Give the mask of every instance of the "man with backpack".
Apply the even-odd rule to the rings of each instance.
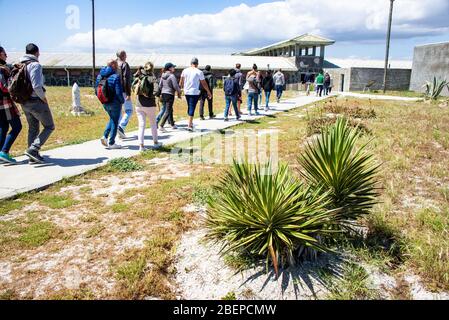
[[[31,163],[43,163],[44,159],[40,154],[40,150],[55,129],[52,113],[49,107],[45,92],[43,72],[42,67],[39,61],[40,52],[38,46],[29,43],[26,47],[26,53],[20,62],[21,64],[15,66],[11,74],[12,78],[8,88],[12,98],[17,102],[21,104],[29,126],[28,133],[28,148],[24,154],[29,157]],[[40,132],[40,123],[44,128]]]
[[[241,105],[243,102],[242,93],[245,83],[243,74],[241,70],[241,65],[242,64],[238,63],[236,65],[235,72],[236,70],[235,79],[239,85],[240,89],[240,93],[238,97],[238,108],[240,114],[241,112]]]
[[[266,77],[263,78],[262,83],[262,87],[265,93],[265,97],[266,103],[265,111],[269,111],[269,103],[271,95],[272,90],[275,88],[274,80],[272,75],[272,71],[268,69]]]
[[[286,83],[284,74],[283,74],[281,69],[279,69],[273,77],[274,78],[276,93],[277,91],[277,101],[279,104],[282,97],[284,89],[284,87]]]
[[[224,82],[224,87],[226,106],[224,112],[224,121],[229,121],[229,111],[231,103],[232,103],[237,120],[241,120],[241,116],[239,111],[237,102],[238,98],[241,94],[240,84],[236,78],[236,70],[232,69],[229,71],[229,75]]]
[[[17,164],[16,160],[10,156],[9,152],[12,146],[22,129],[22,126],[20,118],[20,113],[8,90],[8,82],[10,75],[10,69],[6,64],[7,54],[3,47],[0,47],[0,162],[4,162],[10,164]],[[11,130],[8,135],[9,127]]]
[[[208,64],[203,72],[206,83],[208,88],[212,95],[212,99],[211,97],[209,100],[207,90],[201,86],[200,110],[200,118],[201,120],[205,120],[204,114],[204,110],[205,102],[207,101],[208,103],[209,119],[213,119],[217,116],[214,115],[213,108],[213,91],[215,87],[215,78],[212,72],[211,71],[211,66],[209,65]]]
[[[110,119],[107,125],[103,136],[100,141],[103,146],[110,150],[123,148],[115,142],[116,137],[118,132],[119,122],[121,114],[122,105],[125,101],[120,77],[117,73],[118,68],[118,64],[116,60],[110,60],[107,65],[108,66],[102,68],[96,80],[96,93],[105,110],[108,114]]]
[[[120,123],[118,129],[118,134],[121,139],[127,139],[125,132],[127,126],[133,114],[133,106],[131,98],[132,75],[130,66],[127,62],[127,54],[125,50],[121,50],[117,52],[117,59],[118,67],[117,72],[120,77],[121,84],[123,89],[124,103],[123,102],[124,116],[121,115]]]

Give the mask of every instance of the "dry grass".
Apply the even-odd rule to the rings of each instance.
[[[157,153],[149,153],[134,159],[137,171],[125,173],[115,170],[110,166],[74,179],[64,181],[45,191],[21,196],[16,201],[0,202],[0,272],[11,266],[11,283],[5,277],[0,284],[0,297],[9,299],[22,298],[80,299],[107,298],[141,299],[151,297],[174,298],[177,292],[172,281],[173,268],[172,259],[180,235],[198,222],[198,216],[183,209],[191,203],[203,203],[223,166],[177,163],[165,158],[155,158]],[[449,167],[446,162],[449,157],[449,109],[417,102],[374,101],[367,105],[357,99],[343,99],[338,102],[345,106],[357,105],[364,110],[374,109],[377,117],[362,120],[372,131],[372,135],[364,136],[363,140],[374,139],[372,147],[379,161],[383,162],[382,181],[384,190],[381,201],[364,223],[367,233],[362,244],[351,249],[357,260],[378,266],[400,280],[404,274],[417,273],[428,289],[449,291]],[[283,113],[240,126],[238,129],[279,129],[279,158],[298,170],[297,157],[308,138],[307,128],[310,115],[325,105],[321,103],[311,108]],[[354,278],[361,278],[355,289],[346,281],[344,298],[356,296],[372,297],[367,293],[364,274],[355,271]],[[399,288],[393,297],[406,297]],[[207,138],[191,145],[207,144]],[[398,287],[405,285],[399,281]]]

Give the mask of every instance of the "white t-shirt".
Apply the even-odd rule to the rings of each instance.
[[[184,91],[185,95],[199,95],[201,94],[200,87],[200,81],[205,79],[203,72],[197,68],[191,67],[188,68],[183,70],[181,77],[184,78]]]

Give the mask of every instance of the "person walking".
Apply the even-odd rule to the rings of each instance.
[[[311,72],[309,69],[309,73],[308,71],[305,76],[304,81],[306,88],[306,95],[309,96],[310,96],[310,90],[313,83],[313,77]]]
[[[127,54],[125,50],[121,50],[117,52],[117,59],[118,67],[117,71],[120,77],[121,84],[123,89],[124,102],[123,105],[124,113],[125,114],[121,115],[120,122],[118,129],[118,134],[121,139],[127,139],[125,132],[127,126],[133,114],[133,106],[131,96],[132,76],[130,67],[127,61]]]
[[[135,79],[133,83],[133,92],[137,95],[136,106],[136,110],[139,126],[138,134],[139,148],[140,152],[146,151],[145,144],[145,132],[147,119],[149,119],[151,127],[154,148],[160,147],[158,140],[158,134],[156,118],[156,94],[159,88],[157,81],[157,79],[154,74],[154,66],[152,62],[147,62],[144,67],[141,67],[134,76]]]
[[[202,71],[198,69],[199,62],[197,58],[193,58],[191,61],[191,66],[183,70],[180,82],[180,86],[184,91],[186,97],[188,108],[189,123],[188,127],[188,131],[194,132],[193,121],[195,114],[196,107],[201,95],[200,84],[204,87],[207,93],[207,97],[212,100],[212,94],[207,86],[204,75]]]
[[[125,98],[120,77],[116,72],[119,68],[117,60],[110,60],[105,67],[102,68],[96,80],[96,92],[97,96],[101,95],[101,92],[108,92],[107,97],[107,101],[102,104],[110,119],[106,127],[101,143],[102,145],[111,150],[123,148],[120,145],[116,144],[116,138],[118,131],[121,114],[122,105],[125,101]]]
[[[324,79],[323,71],[320,71],[320,72],[316,78],[316,83],[317,89],[317,96],[322,97],[324,87],[324,83],[325,77]]]
[[[162,75],[160,83],[161,93],[162,102],[165,110],[165,112],[159,125],[160,131],[164,133],[166,132],[165,127],[167,120],[172,128],[176,131],[177,127],[175,124],[174,115],[174,110],[175,94],[177,94],[178,98],[181,99],[181,90],[178,84],[175,74],[174,75],[176,66],[171,63],[167,63],[165,66],[163,75]]]
[[[17,164],[17,162],[10,154],[10,150],[22,129],[22,124],[20,118],[20,113],[16,105],[12,99],[8,90],[8,81],[10,74],[10,67],[6,65],[7,54],[4,48],[0,46],[0,162],[4,162],[10,164]],[[12,131],[9,131],[10,127]]]
[[[272,90],[275,88],[274,80],[272,75],[272,71],[270,70],[268,70],[266,77],[263,78],[262,83],[262,87],[265,94],[265,100],[266,102],[265,111],[269,111],[269,103],[271,95]]]
[[[224,121],[229,121],[229,110],[232,103],[237,120],[241,119],[240,113],[238,109],[238,98],[241,93],[239,79],[235,77],[236,75],[236,70],[232,68],[229,72],[229,75],[224,82],[223,89],[225,94],[225,98],[226,106],[224,112]]]
[[[255,113],[256,115],[260,115],[258,111],[258,106],[259,94],[261,90],[259,80],[260,79],[257,65],[255,64],[254,63],[252,71],[250,71],[247,75],[246,79],[248,86],[248,115],[252,117],[252,108],[254,103],[254,107]]]
[[[157,98],[159,99],[156,100],[159,110],[159,112],[156,118],[157,124],[159,128],[159,126],[160,122],[166,111],[166,108],[163,102],[162,101],[162,95]],[[160,85],[162,77],[165,72],[165,70],[163,67],[160,72],[160,76],[161,75],[158,79],[158,82]],[[162,104],[162,108],[161,106]]]
[[[241,114],[241,104],[243,103],[243,99],[242,94],[245,83],[244,77],[242,72],[241,69],[241,64],[237,62],[235,70],[236,72],[235,79],[239,85],[240,89],[238,99],[238,106],[239,114]]]
[[[22,109],[25,114],[28,124],[28,148],[25,154],[30,160],[30,164],[37,163],[44,163],[44,158],[40,155],[40,151],[55,129],[55,125],[45,92],[43,72],[41,64],[39,62],[40,53],[39,48],[37,45],[31,43],[26,46],[26,53],[20,61],[22,64],[26,64],[26,70],[31,83],[32,91],[30,98],[22,104]],[[43,127],[43,131],[40,131],[40,123]]]
[[[259,98],[258,105],[260,109],[262,107],[263,97],[263,81],[265,77],[262,72],[259,72],[258,78],[258,82],[260,85]]]
[[[331,78],[329,74],[330,73],[326,73],[324,77],[324,95],[327,96],[329,95],[330,91],[331,82]]]
[[[286,83],[284,74],[283,74],[281,69],[279,69],[275,74],[273,78],[274,78],[276,92],[277,94],[277,102],[279,103],[282,97],[284,89],[284,87]]]
[[[213,108],[213,91],[215,87],[215,79],[214,75],[211,71],[211,66],[209,65],[208,64],[203,72],[205,80],[210,91],[212,95],[211,99],[208,98],[208,95],[206,90],[202,85],[201,88],[200,109],[200,118],[201,120],[205,120],[204,113],[205,102],[207,101],[208,105],[209,117],[209,119],[213,119],[217,116],[214,115]]]

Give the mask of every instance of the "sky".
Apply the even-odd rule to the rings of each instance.
[[[113,52],[122,48],[129,52],[192,53],[228,54],[267,45],[306,33],[312,33],[336,40],[336,44],[327,48],[326,56],[338,58],[383,59],[385,55],[385,40],[390,0],[292,0],[278,1],[256,0],[228,0],[222,1],[200,0],[195,1],[179,0],[148,1],[138,0],[96,0],[96,39],[98,52]],[[91,0],[14,0],[0,0],[3,30],[0,40],[0,45],[11,51],[23,51],[26,44],[32,42],[38,44],[42,52],[87,52],[91,50]],[[449,41],[449,0],[396,0],[392,33],[391,58],[398,60],[412,60],[414,46],[429,43]]]

